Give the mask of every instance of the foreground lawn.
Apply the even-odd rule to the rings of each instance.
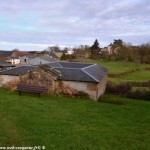
[[[119,73],[127,71],[132,69],[136,69],[137,68],[142,69],[146,67],[150,67],[150,65],[148,64],[142,64],[130,62],[114,61],[98,60],[88,60],[85,62],[92,63],[96,63],[101,65],[107,68],[108,68],[110,74],[111,73]]]
[[[43,96],[39,98],[33,95],[26,95],[20,96],[16,93],[10,92],[0,88],[0,146],[36,146],[46,146],[46,150],[58,149],[65,150],[75,149],[76,150],[130,150],[139,150],[137,149],[146,150],[150,150],[150,103],[145,101],[139,101],[126,99],[126,105],[118,105],[96,102],[80,99],[75,99],[59,97],[53,97]],[[105,95],[109,99],[113,95]],[[117,99],[122,99],[114,96],[113,97]]]

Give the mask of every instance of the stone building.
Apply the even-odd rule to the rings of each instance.
[[[53,92],[54,90],[58,90],[62,84],[67,87],[69,87],[73,89],[78,91],[82,91],[86,93],[90,96],[90,98],[96,101],[105,91],[106,86],[107,82],[107,69],[99,65],[95,64],[76,63],[72,62],[52,62],[44,65],[32,66],[22,66],[11,69],[6,71],[0,72],[0,74],[3,85],[5,80],[6,82],[6,78],[12,80],[13,78],[14,77],[19,79],[26,84],[28,84],[44,86],[48,87],[49,91]]]

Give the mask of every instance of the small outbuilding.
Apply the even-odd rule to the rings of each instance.
[[[74,89],[78,91],[82,91],[86,93],[90,96],[90,98],[96,101],[105,91],[106,86],[107,82],[107,69],[97,64],[76,63],[74,62],[52,62],[47,64],[34,66],[22,66],[11,69],[6,71],[0,72],[0,74],[2,81],[6,81],[6,77],[8,82],[8,80],[9,76],[11,81],[13,77],[20,79],[27,84],[47,86],[49,90],[53,92],[53,91],[58,89],[62,84],[69,88]]]

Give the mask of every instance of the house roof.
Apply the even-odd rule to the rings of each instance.
[[[0,50],[0,57],[7,57],[11,56],[12,52],[13,51],[8,51]]]
[[[19,57],[17,56],[11,56],[10,59],[19,59]]]
[[[96,83],[100,82],[105,75],[106,75],[107,71],[107,69],[99,65],[95,64],[76,63],[75,63],[73,62],[52,62],[44,65],[53,68],[61,73],[61,80],[67,81],[71,81],[88,82],[96,82]],[[21,67],[16,67],[16,68],[5,71],[0,72],[0,74],[11,75],[21,75],[25,73],[27,73],[25,72],[32,69],[36,66],[19,66]],[[41,64],[40,66],[42,66]]]
[[[0,72],[1,75],[8,75],[17,76],[25,74],[26,72],[34,68],[36,66],[18,66],[20,67],[15,67],[11,69],[3,71]]]
[[[33,54],[28,52],[20,51],[14,51],[13,53],[12,51],[12,56],[16,56],[20,57],[25,56],[33,56]]]
[[[40,58],[49,62],[52,62],[57,61],[57,60],[48,56],[37,56]]]
[[[54,53],[52,52],[48,55],[51,57],[55,59],[59,59],[59,57]]]
[[[13,65],[9,63],[4,60],[0,60],[0,67],[6,67],[13,66]]]

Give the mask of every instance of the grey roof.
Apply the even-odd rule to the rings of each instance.
[[[95,80],[100,81],[106,73],[107,71],[107,69],[99,65],[95,64],[93,65],[92,65],[88,67],[82,69],[84,72],[94,78]]]
[[[9,58],[14,59],[19,59],[19,57],[17,56],[12,56]]]
[[[46,64],[46,65],[52,68],[61,68],[59,67],[63,68],[62,67],[59,62],[53,62]]]
[[[50,62],[52,63],[44,64],[50,67],[55,69],[56,70],[61,72],[61,80],[67,81],[71,81],[88,82],[95,82],[97,83],[101,81],[103,77],[107,74],[107,69],[99,65],[95,64],[76,63],[65,62]],[[16,68],[1,72],[0,73],[0,74],[15,75],[21,75],[25,73],[27,73],[25,72],[32,69],[36,66],[19,66],[21,67],[16,67]],[[41,64],[40,66],[42,66]]]
[[[80,69],[73,69],[61,68],[57,68],[56,70],[60,71],[62,76],[61,80],[70,81],[79,81],[82,82],[80,81],[85,82],[95,82],[95,80],[85,73]]]
[[[54,53],[52,52],[48,55],[51,57],[55,59],[59,59],[59,57]]]
[[[7,62],[4,60],[0,60],[0,67],[5,67],[14,66],[12,64]]]
[[[28,55],[26,56],[25,54],[25,57],[32,58],[36,58],[38,56],[34,56]],[[22,57],[24,57],[23,55]]]
[[[6,57],[11,56],[12,52],[13,51],[8,51],[0,50],[0,57]]]
[[[86,63],[88,64],[84,63],[72,62],[59,62],[62,67],[67,68],[82,68],[90,66],[88,65],[92,65],[94,64],[90,64]]]
[[[40,56],[38,57],[47,61],[52,62],[57,61],[57,60],[48,56]]]
[[[16,67],[8,70],[2,71],[0,73],[2,75],[8,75],[17,76],[25,74],[28,70],[30,70],[34,68],[34,66],[18,66],[20,67]]]

